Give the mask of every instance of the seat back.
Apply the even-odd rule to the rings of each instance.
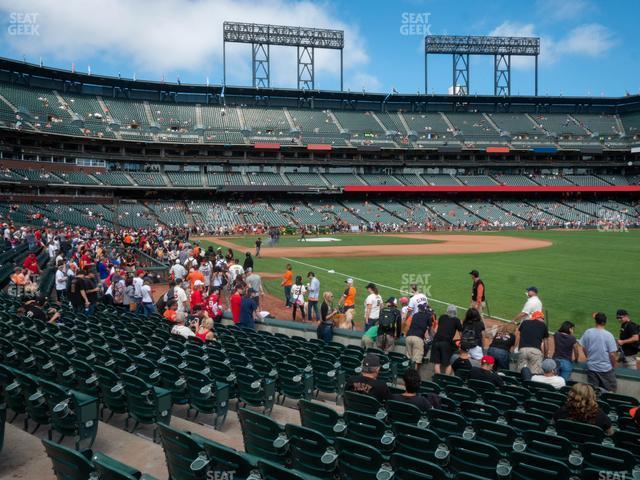
[[[338,438],[335,443],[336,449],[338,453],[338,469],[342,479],[347,480],[370,480],[376,477],[376,475],[384,460],[381,454],[377,449],[365,444],[344,438]]]
[[[333,440],[341,434],[336,426],[342,417],[333,409],[327,406],[312,402],[307,400],[301,399],[298,403],[300,414],[300,418],[302,426],[319,432],[327,438]]]
[[[255,412],[245,408],[241,408],[238,413],[240,421],[243,436],[245,451],[250,454],[280,464],[284,464],[287,456],[286,445],[280,446],[274,444],[275,440],[285,431],[282,426],[267,416]]]
[[[307,428],[291,424],[285,425],[285,432],[289,440],[289,450],[292,460],[292,465],[294,469],[322,478],[330,477],[335,469],[335,465],[332,463],[327,464],[322,462],[322,457],[331,444],[328,439],[318,432]]]
[[[234,472],[234,477],[241,479],[247,478],[251,473],[254,467],[244,454],[208,439],[202,443],[206,453],[210,461],[210,470],[222,472]]]
[[[43,439],[42,442],[45,448],[46,452],[53,464],[53,471],[58,480],[86,480],[93,473],[94,468],[91,462],[81,453],[77,451],[59,444]]]
[[[543,416],[537,414],[515,410],[507,410],[504,414],[509,425],[520,431],[532,430],[544,432],[550,422]]]
[[[412,457],[425,459],[431,459],[441,441],[440,437],[434,431],[418,427],[415,425],[399,422],[392,424],[392,429],[395,436],[395,452]]]
[[[488,443],[497,447],[503,452],[510,451],[517,436],[517,431],[511,426],[498,423],[492,420],[476,419],[471,422],[475,432],[475,440]]]
[[[369,445],[384,451],[390,451],[393,447],[393,443],[388,443],[387,438],[385,434],[390,430],[383,421],[373,416],[347,410],[344,414],[344,419],[347,425],[347,431],[346,435],[349,439]],[[386,439],[383,441],[383,436]]]
[[[159,423],[158,427],[167,465],[167,468],[171,479],[190,480],[200,480],[206,478],[206,472],[203,471],[195,472],[191,469],[191,464],[200,456],[204,456],[204,449],[188,434],[163,423]]]
[[[429,421],[429,429],[437,433],[440,437],[445,438],[451,435],[462,435],[466,425],[466,421],[461,415],[448,411],[437,409],[432,409],[428,411]]]
[[[485,420],[496,421],[500,414],[497,408],[489,405],[466,401],[463,401],[460,406],[462,413],[467,420],[483,419]]]
[[[584,458],[583,465],[583,478],[591,479],[594,478],[603,478],[598,474],[605,471],[612,472],[617,472],[618,478],[632,478],[632,471],[636,464],[636,460],[631,452],[620,448],[608,446],[604,446],[600,443],[595,443],[587,442],[582,445],[581,451]]]
[[[426,414],[424,413],[416,406],[407,402],[394,400],[388,400],[385,405],[388,417],[390,423],[394,423],[399,422],[416,425],[423,419]]]
[[[260,473],[260,478],[263,480],[305,480],[305,477],[296,473],[289,469],[266,461],[259,461],[258,466]]]
[[[136,480],[141,478],[141,472],[110,457],[98,452],[93,455],[91,459],[99,476],[99,480]]]
[[[561,461],[567,461],[572,449],[571,443],[567,439],[563,437],[532,430],[523,432],[523,438],[527,446],[525,452],[554,459]]]
[[[512,468],[511,475],[511,479],[516,480],[565,480],[571,477],[571,473],[567,465],[563,462],[539,455],[523,452],[513,452],[510,457],[510,461]]]
[[[158,417],[158,408],[157,401],[153,387],[145,382],[141,379],[135,376],[127,374],[122,374],[121,377],[125,390],[127,402],[127,410],[130,416],[140,423],[149,424],[156,422]]]
[[[447,439],[447,444],[450,450],[450,461],[449,468],[455,472],[463,472],[481,475],[491,478],[495,477],[496,467],[500,457],[500,451],[494,446],[483,442],[472,440],[468,440],[461,437],[452,436]]]
[[[604,438],[604,431],[596,425],[573,421],[565,419],[561,419],[556,422],[556,428],[559,434],[564,436],[576,445],[580,445],[589,442],[601,443]]]
[[[371,396],[351,391],[345,391],[344,398],[345,409],[351,411],[369,415],[376,416],[382,407],[380,403],[377,399]]]
[[[433,463],[419,459],[415,457],[403,455],[399,453],[395,453],[390,457],[390,461],[394,475],[393,479],[402,480],[448,480],[449,476],[441,467]]]

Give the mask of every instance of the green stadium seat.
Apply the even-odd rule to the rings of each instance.
[[[15,373],[16,379],[19,383],[26,399],[26,415],[24,421],[24,429],[27,430],[30,421],[36,424],[35,428],[30,433],[35,433],[41,425],[50,425],[50,412],[45,393],[42,390],[36,379],[29,375],[16,371]]]
[[[627,450],[633,454],[636,458],[640,459],[640,432],[632,431],[618,430],[613,434],[612,438],[616,447]]]
[[[550,418],[556,413],[559,408],[557,404],[531,399],[527,399],[523,404],[524,409],[529,413],[537,414],[542,416],[546,418]]]
[[[565,419],[561,419],[556,422],[556,429],[559,435],[561,435],[565,437],[577,446],[587,442],[592,442],[601,443],[604,438],[604,431],[596,425],[573,421]]]
[[[209,470],[215,472],[234,472],[234,478],[241,480],[247,480],[255,469],[255,465],[250,460],[246,454],[242,453],[223,445],[208,439],[202,439],[202,444],[209,460]],[[192,434],[195,440],[200,440],[199,436]]]
[[[335,410],[327,406],[307,400],[300,400],[298,404],[302,426],[317,431],[327,438],[333,441],[338,437],[342,435],[346,427],[343,419]]]
[[[492,406],[496,408],[501,412],[504,412],[508,410],[515,410],[518,406],[518,400],[514,397],[504,394],[490,391],[486,391],[482,396],[482,398],[485,404]]]
[[[238,408],[245,405],[249,405],[255,407],[262,407],[265,414],[270,414],[275,402],[276,384],[276,379],[265,378],[257,372],[247,367],[235,367],[235,370],[239,400],[237,404]]]
[[[462,435],[466,426],[466,422],[463,416],[453,412],[437,409],[432,409],[428,411],[429,423],[428,428],[438,434],[440,437],[445,438],[452,435]]]
[[[5,425],[7,408],[4,402],[4,398],[2,393],[0,391],[0,452],[1,454],[4,442]]]
[[[13,412],[13,416],[9,421],[10,424],[18,417],[16,416],[26,413],[26,402],[25,391],[17,380],[13,371],[5,365],[0,364],[0,386],[3,386],[7,408]]]
[[[161,377],[160,386],[171,393],[172,401],[173,405],[182,405],[188,402],[187,380],[182,370],[173,365],[166,363],[161,363],[159,366]]]
[[[53,472],[58,480],[88,480],[94,472],[94,467],[90,460],[92,453],[90,450],[80,452],[51,441],[44,439],[42,441],[46,452],[53,464]]]
[[[358,375],[362,372],[362,360],[363,356],[348,349],[348,346],[340,357],[340,361],[342,368],[345,372],[345,375],[347,379],[351,376]]]
[[[496,421],[500,415],[500,411],[496,408],[492,406],[484,404],[466,401],[464,401],[460,404],[461,414],[468,420],[472,420],[481,419],[485,420]]]
[[[329,461],[333,457],[337,458],[331,441],[318,432],[308,428],[290,424],[285,425],[285,433],[288,439],[289,453],[292,460],[292,467],[297,470],[320,478],[324,478],[331,477],[336,467],[336,461]]]
[[[451,436],[446,440],[450,451],[450,461],[448,466],[450,470],[457,473],[464,472],[494,478],[496,474],[496,469],[500,456],[500,452],[495,446],[478,441],[465,439],[461,437]]]
[[[201,372],[196,370],[186,369],[184,372],[187,380],[188,390],[188,399],[189,407],[187,411],[188,418],[191,410],[196,410],[195,417],[198,413],[211,414],[215,417],[213,423],[215,429],[220,429],[225,422],[228,410],[229,390],[229,385],[225,383],[219,383],[211,380],[208,376]]]
[[[445,389],[446,396],[457,403],[460,403],[464,401],[468,401],[473,402],[477,401],[479,397],[477,393],[469,388],[460,386],[449,385]]]
[[[562,462],[567,463],[572,450],[572,446],[570,441],[564,437],[538,431],[529,430],[522,433],[522,437],[526,445],[526,452],[532,454],[542,457],[550,458]]]
[[[619,478],[633,478],[632,471],[636,465],[637,460],[631,452],[620,448],[609,446],[605,446],[600,443],[595,443],[587,442],[582,445],[581,451],[583,455],[583,459],[581,477],[586,480],[600,480],[602,477],[602,472],[616,472]]]
[[[566,403],[567,397],[565,394],[561,393],[556,390],[552,391],[544,390],[538,390],[535,394],[536,399],[544,402],[551,403],[555,404],[558,408]]]
[[[544,432],[549,424],[548,418],[537,414],[516,410],[509,410],[503,413],[508,424],[519,431],[534,430]]]
[[[117,374],[111,369],[96,365],[95,369],[98,380],[101,402],[100,418],[102,418],[107,424],[114,414],[123,414],[127,413],[127,399],[125,393],[124,386]],[[104,411],[109,409],[110,413],[108,418],[104,420]]]
[[[432,381],[439,385],[443,389],[449,386],[463,387],[464,381],[460,378],[456,376],[447,375],[443,374],[433,374]]]
[[[501,393],[512,396],[517,399],[520,404],[524,403],[527,400],[532,396],[531,392],[527,389],[523,387],[514,385],[504,385],[501,389]]]
[[[394,436],[392,430],[381,420],[373,416],[347,410],[344,414],[345,423],[347,424],[346,437],[352,440],[370,445],[379,450],[386,453],[391,452],[394,446]]]
[[[434,431],[422,428],[409,424],[399,422],[392,424],[392,430],[395,436],[395,452],[408,456],[416,458],[432,458],[441,441],[440,437]]]
[[[551,458],[547,458],[534,454],[522,452],[515,452],[510,455],[511,473],[511,479],[516,480],[567,480],[572,476],[569,467],[564,463]]]
[[[338,454],[338,470],[342,479],[347,480],[370,480],[375,478],[384,461],[382,454],[376,449],[368,445],[344,438],[338,438],[335,443]]]
[[[127,417],[125,421],[125,430],[128,430],[129,419],[134,419],[134,424],[130,431],[133,433],[137,428],[139,424],[151,424],[156,425],[153,432],[153,439],[156,440],[157,432],[157,424],[162,423],[169,423],[171,416],[171,395],[169,391],[155,387],[132,375],[126,374],[122,374],[122,382],[124,386],[127,403]]]
[[[508,425],[501,424],[491,420],[479,419],[474,419],[471,423],[475,433],[474,440],[487,443],[495,446],[504,454],[511,451],[514,442],[518,436],[518,432],[512,427]]]
[[[257,413],[245,408],[241,408],[238,413],[246,452],[259,458],[281,464],[285,464],[287,457],[286,438],[284,435],[284,428],[276,422],[267,416]]]
[[[122,463],[108,456],[98,452],[93,454],[91,460],[98,475],[99,480],[155,480],[154,477],[142,473],[136,469]]]
[[[394,453],[390,458],[390,463],[394,474],[393,478],[399,480],[449,480],[449,476],[443,468],[431,462],[398,453]]]
[[[346,375],[339,361],[335,362],[324,360],[318,356],[312,362],[314,384],[316,391],[316,397],[320,392],[327,393],[336,394],[336,402],[343,395]]]
[[[522,386],[528,389],[534,394],[541,391],[554,392],[558,391],[551,385],[546,383],[531,381],[533,380],[522,380]]]
[[[346,391],[344,395],[344,400],[345,410],[352,411],[373,416],[381,420],[385,420],[387,415],[386,411],[380,402],[371,396],[351,391]]]
[[[283,405],[287,397],[295,400],[304,399],[309,399],[313,396],[314,384],[314,374],[310,371],[302,369],[297,366],[287,362],[282,362],[277,365],[278,376],[277,381],[277,388],[280,398],[280,403]]]
[[[263,480],[311,480],[312,477],[298,473],[290,469],[265,461],[259,461],[258,466],[260,474],[260,478]]]
[[[385,403],[389,423],[393,424],[399,422],[408,424],[426,426],[428,422],[427,414],[414,405],[403,401],[389,400]]]
[[[475,379],[470,379],[466,382],[468,387],[481,395],[487,392],[492,392],[496,391],[497,387],[493,383],[486,381]]]
[[[197,441],[192,436],[185,432],[180,431],[164,423],[159,423],[158,429],[165,456],[169,477],[172,480],[203,480],[207,478],[209,459],[202,444]]]

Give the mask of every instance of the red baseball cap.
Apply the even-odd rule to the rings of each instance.
[[[629,415],[630,413],[631,418],[635,418],[638,413],[638,411],[640,407],[634,407],[629,410]]]
[[[484,364],[494,365],[495,361],[494,357],[489,355],[482,356],[481,363]]]
[[[137,276],[144,273],[145,272],[141,269],[137,269],[136,272],[136,276]]]

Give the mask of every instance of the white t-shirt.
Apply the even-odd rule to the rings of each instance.
[[[142,297],[142,287],[144,283],[143,279],[139,277],[135,277],[132,282],[134,289],[134,297],[138,298]]]
[[[422,304],[428,304],[428,300],[425,294],[421,293],[416,293],[410,298],[408,306],[412,313],[416,312],[418,310],[418,306]]]
[[[147,284],[145,284],[141,287],[142,297],[142,302],[145,303],[153,303],[153,299],[151,293],[151,286]]]
[[[244,274],[244,270],[242,266],[237,264],[235,264],[230,267],[229,268],[230,279],[231,283],[233,283],[238,275],[240,275]]]
[[[382,299],[380,295],[372,293],[366,297],[365,304],[365,309],[368,305],[371,307],[369,313],[369,319],[378,319],[380,314],[380,310],[382,305]]]
[[[559,389],[565,386],[566,383],[564,378],[560,376],[553,376],[535,375],[531,377],[531,381],[538,382],[552,385],[555,389]]]
[[[49,243],[48,248],[47,246],[48,250],[49,258],[51,259],[55,258],[57,250],[57,248],[54,243]]]
[[[177,285],[174,289],[174,298],[177,302],[178,306],[177,307],[177,312],[183,312],[185,311],[184,304],[187,300],[187,296],[185,291],[182,287],[178,286]]]
[[[542,304],[538,296],[534,294],[534,296],[528,298],[524,306],[523,307],[522,312],[527,314],[526,319],[531,319],[531,314],[537,311],[542,311]]]
[[[64,271],[58,270],[57,269],[55,276],[55,280],[56,290],[66,290],[67,286],[67,276]]]
[[[186,338],[193,336],[195,336],[195,333],[188,327],[184,325],[176,325],[172,328],[171,333],[175,335],[180,335]]]

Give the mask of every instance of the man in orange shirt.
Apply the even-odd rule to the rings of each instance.
[[[194,286],[195,282],[199,280],[204,284],[204,275],[196,268],[192,268],[188,275],[187,276],[187,280],[188,280],[190,284],[191,290],[194,290]]]
[[[177,307],[178,306],[176,301],[174,300],[170,300],[168,306],[168,307],[163,314],[163,318],[164,318],[170,322],[174,323],[176,321]]]
[[[292,268],[291,264],[287,264],[285,273],[283,275],[283,280],[280,285],[284,287],[284,292],[286,304],[286,308],[291,308],[292,304],[291,303],[291,290],[293,283],[293,275]]]
[[[355,313],[355,304],[356,290],[353,284],[353,278],[347,278],[346,282],[345,280],[346,287],[339,301],[339,305],[344,307],[344,311],[346,320],[351,323],[353,329],[354,325],[353,320]]]

